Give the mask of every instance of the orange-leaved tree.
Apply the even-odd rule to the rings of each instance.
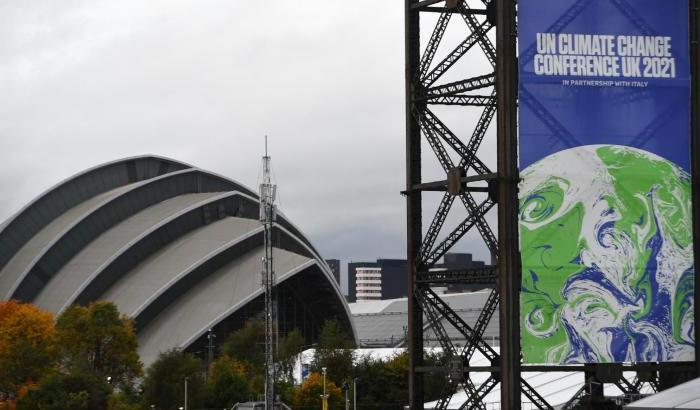
[[[312,372],[300,387],[296,389],[293,394],[292,405],[293,409],[321,409],[321,396],[323,393],[323,375],[318,373]],[[332,382],[326,379],[326,392],[329,396],[329,410],[339,410],[344,409],[342,393],[341,389]]]
[[[36,381],[52,369],[56,363],[55,334],[53,317],[51,313],[40,309],[32,305],[10,300],[11,301],[0,301],[0,393],[6,397],[14,397],[21,386],[28,382]]]

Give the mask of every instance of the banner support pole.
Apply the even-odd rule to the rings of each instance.
[[[519,320],[519,292],[521,284],[521,266],[518,233],[518,201],[517,194],[519,175],[517,157],[518,150],[517,127],[517,78],[518,74],[515,25],[516,13],[514,0],[497,0],[496,9],[496,82],[497,108],[497,146],[498,190],[498,237],[500,253],[498,263],[498,286],[501,298],[499,308],[500,335],[501,339],[500,358],[501,408],[506,409],[516,409],[521,407],[520,343]]]

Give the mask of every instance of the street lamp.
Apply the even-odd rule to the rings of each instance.
[[[322,406],[322,410],[328,410],[328,397],[329,397],[326,393],[326,379],[327,369],[326,367],[322,367],[323,379],[323,385]]]
[[[359,379],[360,378],[356,377],[354,378],[353,379],[353,409],[356,410],[357,410],[357,392],[356,385],[357,387],[357,382]]]
[[[182,410],[188,410],[188,381],[189,377],[185,377],[184,382],[184,409]]]
[[[349,391],[349,385],[347,381],[345,382],[344,382],[342,386],[342,390],[345,392],[345,410],[349,410],[349,408],[350,402],[348,397]]]

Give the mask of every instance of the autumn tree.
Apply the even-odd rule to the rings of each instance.
[[[224,355],[215,360],[210,368],[208,384],[208,395],[207,406],[215,408],[231,408],[235,403],[247,401],[252,393],[251,382],[246,373],[246,369],[244,364],[235,360],[228,356]]]
[[[323,375],[315,372],[309,375],[300,388],[295,389],[292,400],[292,408],[297,409],[319,409],[321,406],[321,397],[324,388]],[[331,410],[339,410],[344,408],[343,404],[344,400],[341,389],[332,381],[326,380],[326,392],[329,396],[328,402]]]
[[[30,304],[21,303],[16,301],[5,301],[0,303],[0,396],[14,397],[20,386],[31,381],[35,382],[55,366],[56,360],[56,351],[54,347],[55,335],[53,318],[51,313],[41,310]]]

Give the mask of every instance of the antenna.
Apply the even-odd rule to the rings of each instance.
[[[260,186],[260,219],[264,228],[264,256],[262,262],[262,285],[265,296],[265,410],[273,410],[275,374],[274,363],[274,348],[273,335],[276,321],[274,305],[275,301],[274,295],[275,277],[273,266],[273,251],[272,230],[276,217],[275,202],[276,186],[271,182],[270,159],[268,152],[268,139],[265,135],[265,154],[263,158],[263,180]]]

